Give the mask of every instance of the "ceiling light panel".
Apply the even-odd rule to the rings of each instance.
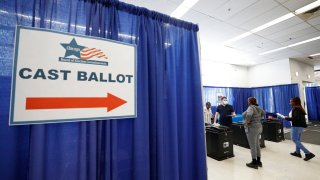
[[[180,18],[195,5],[199,0],[184,0],[171,14],[170,16],[172,17],[179,18]]]
[[[283,46],[287,46],[291,45],[291,47],[295,46],[297,46],[292,44],[295,44],[300,43],[304,41],[306,41],[310,39],[312,39],[316,37],[320,36],[320,32],[319,31],[315,31],[317,32],[312,33],[297,37],[291,40],[286,41],[281,43]]]
[[[281,6],[279,6],[261,15],[256,17],[245,23],[240,25],[240,27],[249,31],[253,29],[271,21],[287,14],[290,13],[288,10]]]
[[[320,0],[315,1],[313,0],[296,0],[294,4],[298,4],[297,5],[300,3],[303,3],[304,5],[305,6],[301,5],[303,6],[300,5],[301,8],[300,8],[296,10],[295,10],[295,14],[300,14],[310,10],[316,7],[320,6]],[[284,5],[286,6],[286,2]],[[299,7],[294,8],[296,9],[297,8]],[[289,6],[288,8],[290,9]]]
[[[287,47],[293,47],[298,46],[302,44],[305,44],[310,42],[319,40],[320,38],[320,36],[319,36],[317,37],[316,37],[309,39],[299,42],[292,44],[291,44]]]
[[[295,27],[296,25],[305,22],[298,17],[296,16],[274,25],[268,28],[258,32],[256,34],[263,36],[265,36],[274,35],[283,32],[281,31],[286,31],[287,29],[291,29]]]
[[[290,38],[293,39],[313,33],[317,31],[317,30],[306,23],[301,23],[297,25],[296,25],[282,31],[267,36],[267,38],[271,40],[279,43],[283,43],[290,40]]]
[[[307,55],[312,54],[315,52],[320,51],[320,40],[317,40],[307,43],[292,47],[291,48],[300,52],[302,52]]]
[[[292,14],[294,13],[289,13],[287,14],[282,16],[278,18],[266,23],[251,30],[252,33],[256,33],[262,30],[274,25],[286,20],[296,15]]]
[[[295,57],[303,55],[302,53],[301,55],[301,53],[294,50],[287,49],[284,51],[279,51],[274,53],[270,53],[264,56],[271,58],[278,59],[282,59],[290,57]]]
[[[320,53],[315,53],[317,54],[314,54],[308,55],[312,57],[316,56],[320,56]]]

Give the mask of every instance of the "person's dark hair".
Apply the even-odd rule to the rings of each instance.
[[[210,105],[211,107],[211,103],[210,102],[206,102],[206,106]]]
[[[294,97],[290,100],[292,100],[293,104],[291,105],[299,107],[304,113],[306,113],[303,107],[302,108],[301,99],[298,97]]]
[[[225,96],[221,97],[221,101],[225,100],[223,99],[228,99],[226,98],[228,97]]]
[[[252,97],[249,97],[248,100],[249,105],[254,105],[259,106],[257,103],[257,102],[256,98]]]

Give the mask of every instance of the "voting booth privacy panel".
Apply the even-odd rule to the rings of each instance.
[[[83,1],[20,0],[16,1],[1,1],[0,12],[0,100],[0,179],[44,179],[48,180],[65,179],[135,179],[139,180],[160,179],[206,179],[206,168],[199,60],[197,38],[198,25],[177,20],[155,12],[116,1]],[[28,34],[20,43],[15,45],[16,25],[20,31],[42,34],[38,36]],[[48,44],[51,39],[50,48],[32,52]],[[94,58],[89,55],[94,48],[98,51]],[[109,49],[110,44],[120,47]],[[47,33],[55,37],[41,36]],[[61,123],[61,121],[82,121]],[[20,46],[19,52],[13,50]],[[117,101],[115,105],[108,101]],[[11,124],[20,126],[9,126],[9,119]],[[37,125],[21,125],[31,123]],[[136,47],[136,61],[134,56]]]

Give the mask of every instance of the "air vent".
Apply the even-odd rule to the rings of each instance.
[[[319,6],[317,7],[316,7],[310,10],[298,15],[296,15],[306,21],[310,20],[316,17],[320,16],[320,6]]]

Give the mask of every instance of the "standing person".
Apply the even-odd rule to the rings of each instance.
[[[292,121],[291,136],[292,141],[296,144],[296,148],[295,152],[289,153],[293,156],[295,156],[301,158],[300,150],[301,150],[305,153],[305,157],[304,160],[307,161],[315,157],[315,155],[308,150],[304,146],[301,142],[301,135],[303,131],[303,129],[307,127],[305,116],[306,114],[305,110],[302,108],[301,101],[299,97],[295,97],[290,100],[290,103],[292,107],[291,113],[290,111],[289,117],[285,117],[286,120],[291,121]]]
[[[204,107],[204,119],[205,125],[210,125],[211,123],[211,119],[212,121],[213,115],[211,109],[211,104],[210,102],[206,102],[206,107]]]
[[[226,126],[231,127],[232,123],[232,116],[235,116],[235,113],[232,106],[228,104],[228,101],[226,97],[222,97],[221,99],[221,103],[217,108],[217,110],[214,119],[214,123],[216,123],[217,118],[219,115],[219,123],[222,125]]]
[[[262,116],[266,114],[264,110],[263,109],[259,107],[255,98],[253,97],[249,97],[248,100],[248,109],[242,114],[245,122],[245,128],[246,134],[249,144],[252,158],[252,162],[246,164],[246,166],[250,167],[251,168],[258,169],[258,167],[262,167],[260,145],[259,138],[262,132],[262,125],[261,120]]]

